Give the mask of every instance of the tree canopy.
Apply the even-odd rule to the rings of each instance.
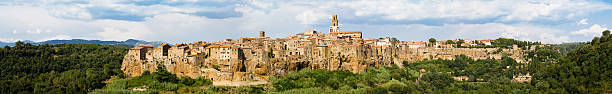
[[[65,44],[51,45],[47,44],[43,45],[32,45],[28,43],[16,42],[15,47],[10,47],[0,48],[0,87],[2,93],[85,93],[104,86],[105,84],[101,82],[107,79],[111,76],[120,76],[124,73],[120,69],[122,59],[129,47],[121,45],[108,45],[86,44]]]

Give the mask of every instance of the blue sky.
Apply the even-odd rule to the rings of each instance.
[[[360,0],[356,1],[346,0],[220,0],[22,0],[6,1],[2,0],[0,6],[0,42],[13,42],[19,40],[43,41],[54,39],[81,39],[114,40],[139,39],[150,41],[164,41],[172,43],[202,41],[217,41],[229,38],[235,39],[241,37],[256,37],[259,30],[265,30],[268,36],[275,38],[282,38],[311,29],[327,33],[330,25],[330,15],[338,13],[342,31],[363,31],[365,38],[395,37],[401,40],[414,41],[423,41],[432,37],[442,40],[451,39],[491,39],[501,37],[532,41],[540,41],[546,43],[558,43],[588,41],[595,36],[600,36],[601,31],[612,28],[612,2],[600,0]]]

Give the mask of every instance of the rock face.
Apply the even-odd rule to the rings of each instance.
[[[190,77],[192,78],[203,77],[217,81],[236,81],[265,80],[270,76],[281,76],[286,74],[291,71],[297,71],[301,69],[313,69],[342,70],[357,73],[365,72],[369,67],[388,66],[395,64],[400,64],[404,61],[412,62],[430,58],[453,59],[454,55],[464,54],[475,59],[494,58],[501,59],[501,53],[511,53],[511,57],[521,61],[521,57],[524,51],[517,49],[502,49],[500,53],[495,54],[491,54],[501,48],[449,48],[427,47],[425,42],[404,42],[394,41],[390,38],[372,39],[362,39],[362,33],[359,31],[352,31],[342,32],[336,30],[328,34],[321,33],[311,30],[306,31],[286,38],[274,39],[265,36],[263,31],[260,31],[261,36],[254,38],[240,38],[239,40],[225,39],[224,41],[208,43],[200,41],[188,44],[176,44],[171,46],[167,44],[158,45],[155,49],[152,45],[141,45],[130,49],[128,53],[125,57],[121,69],[129,76],[139,76],[145,71],[155,72],[158,66],[166,68],[170,72],[180,77]]]

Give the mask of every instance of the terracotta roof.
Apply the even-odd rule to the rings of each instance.
[[[378,39],[376,39],[364,39],[364,41],[374,41]]]
[[[330,32],[330,34],[337,34],[350,33],[363,33],[360,31],[346,31],[344,32]]]
[[[139,50],[143,48],[143,47],[138,46],[136,47],[131,48],[131,50]]]
[[[161,43],[163,44],[158,45],[158,47],[167,46],[169,45],[165,43]]]
[[[151,45],[140,45],[140,47],[154,47]]]
[[[219,46],[223,48],[228,48],[232,46],[230,45],[225,45],[223,46]]]
[[[212,45],[206,48],[211,48],[220,47],[220,45]]]
[[[178,47],[179,46],[184,46],[184,44],[182,43],[177,43],[179,44],[177,44],[173,45]]]
[[[200,44],[199,46],[203,46],[211,44],[209,43],[202,43],[204,44]]]
[[[256,38],[251,38],[245,37],[241,37],[241,39],[258,39]]]
[[[202,43],[202,41],[198,41],[195,43]]]

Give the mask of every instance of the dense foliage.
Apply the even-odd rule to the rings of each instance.
[[[519,48],[524,49],[529,49],[530,46],[535,45],[539,45],[542,43],[538,42],[523,41],[507,38],[498,38],[491,42],[491,45],[486,45],[483,43],[479,43],[478,41],[474,41],[475,44],[478,44],[476,45],[465,45],[459,46],[457,47],[468,48],[493,48],[497,47],[508,48],[512,47],[513,45],[517,45]]]
[[[104,86],[103,81],[115,75],[122,75],[120,68],[122,59],[128,49],[128,46],[114,45],[80,44],[34,45],[17,42],[14,47],[8,47],[0,48],[0,85],[1,93],[23,93],[27,94],[36,93],[85,93]]]
[[[577,49],[585,45],[587,45],[587,43],[585,42],[578,42],[574,43],[568,43],[558,44],[554,44],[550,46],[545,46],[544,49],[551,49],[559,52],[562,56],[566,56],[569,52],[575,49]]]
[[[596,37],[586,45],[571,51],[564,57],[552,50],[544,48],[533,52],[529,56],[535,59],[529,64],[530,69],[534,74],[534,78],[531,84],[543,88],[547,88],[563,90],[564,92],[575,93],[600,93],[605,91],[612,92],[612,38],[609,31],[605,30],[601,37]]]
[[[500,47],[505,47],[509,46],[516,45],[519,47],[525,47],[533,45],[538,45],[542,43],[536,42],[522,41],[513,39],[505,38],[499,38],[497,39],[491,43],[492,45]]]
[[[211,91],[204,91],[200,86],[207,86],[212,84],[211,80],[200,77],[196,79],[192,79],[188,77],[183,77],[179,78],[174,74],[172,74],[162,67],[159,67],[156,69],[160,71],[151,73],[147,71],[142,75],[131,79],[125,79],[119,78],[111,79],[112,83],[108,84],[105,88],[101,89],[97,89],[91,93],[98,94],[107,94],[111,93],[113,94],[124,93],[122,94],[131,93],[156,93],[165,92],[188,93],[196,93],[213,92]],[[138,89],[142,89],[142,91],[132,91],[134,88]]]
[[[283,77],[278,78],[272,77],[270,82],[274,87],[274,92],[285,93],[301,93],[305,92],[320,93],[369,93],[379,94],[382,93],[464,93],[487,92],[501,93],[512,92],[526,92],[524,88],[532,87],[526,83],[511,83],[512,76],[520,74],[519,68],[505,66],[517,66],[521,65],[512,59],[505,57],[499,60],[489,59],[475,61],[465,55],[461,55],[452,60],[444,60],[438,59],[421,61],[414,63],[405,63],[403,68],[396,66],[387,67],[369,68],[367,72],[356,74],[344,71],[313,70],[305,69],[297,72],[293,72]],[[452,78],[456,76],[469,76],[471,80],[465,81],[456,81]],[[421,73],[417,70],[424,69],[428,72]],[[490,86],[502,87],[504,88],[490,88]],[[422,73],[421,80],[417,80]],[[514,87],[522,87],[520,88],[512,88]]]

